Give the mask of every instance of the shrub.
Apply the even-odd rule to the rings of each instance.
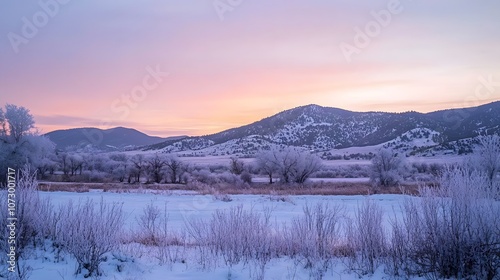
[[[199,251],[200,261],[204,264],[213,256],[222,258],[226,264],[230,267],[242,261],[246,263],[252,260],[258,260],[264,263],[263,266],[272,258],[275,253],[271,236],[271,230],[269,221],[270,215],[270,211],[265,211],[264,215],[257,213],[252,210],[244,210],[241,205],[227,210],[216,210],[209,221],[195,220],[188,220],[186,226],[191,237],[195,242]]]
[[[252,177],[251,173],[247,172],[249,171],[245,171],[241,173],[240,178],[243,182],[247,184],[251,184],[252,182]]]
[[[201,183],[209,185],[213,185],[218,183],[220,182],[218,177],[214,174],[208,170],[203,169],[201,170],[195,170],[191,173],[191,177],[190,180],[193,181],[197,181]]]
[[[61,244],[74,256],[78,263],[76,274],[82,273],[82,269],[86,269],[89,272],[83,277],[97,276],[101,275],[99,268],[100,263],[104,261],[104,255],[116,248],[120,240],[123,223],[123,217],[122,206],[118,204],[107,205],[101,198],[100,203],[96,205],[92,200],[87,200],[76,205],[70,202],[60,210],[63,211],[61,219],[61,231],[57,237],[58,242]]]
[[[461,167],[447,168],[440,178],[440,189],[423,188],[421,192],[422,196],[421,200],[408,199],[403,206],[403,220],[394,224],[393,229],[393,243],[391,247],[392,273],[414,274],[429,273],[435,277],[444,278],[454,277],[459,278],[477,277],[479,279],[493,279],[498,276],[498,268],[500,264],[500,241],[500,204],[493,199],[497,195],[496,188],[490,184],[490,179],[486,174]]]
[[[384,229],[382,223],[383,212],[380,206],[368,198],[356,211],[354,221],[349,222],[347,233],[348,245],[355,254],[351,256],[351,266],[354,267],[363,274],[369,273],[373,274],[378,265],[385,253],[386,249],[386,239]]]
[[[303,216],[293,220],[284,240],[288,240],[287,250],[289,255],[299,255],[304,259],[306,268],[309,268],[312,274],[321,279],[330,265],[331,259],[336,255],[335,248],[339,244],[340,236],[340,219],[343,213],[342,208],[338,206],[332,206],[320,203],[313,207],[306,205],[303,209]]]
[[[139,239],[139,243],[147,245],[157,246],[160,242],[160,227],[162,222],[161,217],[160,209],[151,202],[144,208],[142,214],[136,219],[140,230],[135,234]]]
[[[318,171],[311,175],[311,177],[320,178],[363,178],[370,177],[370,173],[371,167],[368,165],[364,165],[354,164],[352,165],[347,165],[331,166],[326,169],[326,167]]]

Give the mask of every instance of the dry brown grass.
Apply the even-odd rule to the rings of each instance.
[[[38,188],[39,190],[44,191],[87,192],[92,189],[98,189],[107,192],[130,192],[140,190],[170,191],[175,190],[190,190],[195,191],[201,194],[221,194],[236,195],[240,194],[255,195],[359,195],[382,194],[400,194],[404,193],[414,195],[418,194],[419,184],[408,184],[398,187],[373,187],[370,183],[350,182],[329,182],[311,183],[303,185],[285,185],[275,184],[255,183],[246,187],[239,187],[229,184],[208,185],[200,184],[136,184],[114,183],[60,183],[40,182]]]
[[[379,188],[375,188],[368,183],[354,183],[348,182],[344,183],[338,182],[334,183],[324,183],[300,185],[258,184],[254,184],[248,188],[236,188],[230,185],[225,185],[214,187],[208,189],[198,190],[204,194],[213,194],[212,190],[216,190],[217,193],[234,195],[241,194],[264,195],[358,195],[381,194],[400,194],[404,193],[411,194],[418,194],[418,184],[410,184],[399,187]]]

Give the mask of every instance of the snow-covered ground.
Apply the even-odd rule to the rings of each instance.
[[[83,201],[89,198],[97,202],[102,199],[107,203],[122,203],[125,216],[126,230],[132,230],[137,229],[137,218],[142,212],[146,205],[152,203],[162,209],[166,205],[169,217],[169,226],[172,230],[181,231],[185,226],[185,221],[195,218],[208,220],[217,209],[227,209],[241,205],[246,209],[251,208],[255,211],[262,211],[267,208],[272,209],[271,221],[278,226],[289,222],[294,218],[303,214],[303,206],[308,205],[312,206],[318,203],[327,203],[331,205],[342,205],[346,217],[353,217],[356,210],[366,199],[370,199],[382,207],[385,213],[384,224],[388,226],[391,219],[401,216],[400,204],[411,197],[400,195],[346,196],[288,196],[284,201],[275,199],[268,195],[237,195],[231,196],[232,201],[224,202],[216,199],[211,195],[201,195],[183,191],[163,192],[119,193],[110,193],[97,190],[86,193],[62,192],[41,192],[41,196],[50,198],[55,207],[71,200],[76,201]],[[258,264],[238,264],[230,269],[223,264],[203,270],[194,260],[195,249],[185,251],[186,261],[161,266],[155,255],[155,249],[142,246],[124,245],[124,251],[117,254],[109,254],[107,261],[102,264],[101,268],[104,273],[102,279],[254,279]],[[54,255],[49,252],[37,251],[28,262],[34,269],[31,279],[84,279],[82,275],[73,275],[77,265],[75,260],[67,254],[62,262],[54,262]],[[295,261],[287,258],[274,259],[266,266],[265,279],[310,279],[309,271]],[[375,274],[361,277],[355,273],[348,271],[344,263],[338,259],[327,272],[323,279],[381,279],[386,278],[383,267],[379,267]]]
[[[320,203],[338,204],[344,207],[347,215],[351,217],[357,207],[367,198],[377,202],[387,214],[386,218],[392,217],[394,208],[398,213],[400,203],[404,200],[405,196],[401,195],[343,196],[322,196],[318,195],[296,196],[287,196],[288,202],[278,202],[268,195],[231,195],[231,202],[225,202],[215,199],[213,195],[201,195],[183,191],[171,191],[167,192],[155,191],[150,191],[138,193],[110,193],[97,190],[92,190],[86,193],[64,192],[41,192],[42,197],[50,197],[52,202],[55,206],[66,203],[70,200],[77,201],[89,198],[97,202],[102,198],[106,203],[122,203],[126,219],[126,226],[134,227],[136,223],[136,217],[141,214],[146,205],[152,203],[163,209],[166,203],[169,216],[169,225],[174,229],[183,229],[185,219],[196,218],[209,219],[216,209],[227,209],[240,205],[246,209],[261,210],[268,208],[273,208],[273,220],[279,223],[288,222],[294,217],[302,214],[302,210],[305,205],[313,205]]]

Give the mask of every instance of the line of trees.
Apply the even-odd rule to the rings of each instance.
[[[222,166],[216,170],[208,170],[204,172],[202,167],[188,165],[175,155],[158,153],[148,155],[140,154],[129,156],[123,153],[111,153],[103,154],[59,152],[46,157],[42,164],[37,166],[39,178],[46,179],[69,181],[82,181],[93,182],[112,181],[132,183],[187,183],[191,180],[208,181],[215,181],[208,178],[228,172],[225,176],[234,175],[244,182],[251,183],[252,179],[252,173],[258,173],[265,174],[269,179],[269,183],[274,183],[276,177],[281,184],[305,183],[310,176],[322,168],[322,160],[313,154],[296,149],[287,147],[282,149],[274,149],[261,151],[256,157],[255,164],[246,164],[240,159],[233,157],[229,159],[228,165]]]
[[[87,181],[95,182],[106,181],[113,181],[133,183],[185,183],[185,179],[184,175],[188,168],[188,165],[184,164],[177,156],[158,153],[149,155],[138,154],[131,156],[121,153],[99,154],[86,154],[62,152],[58,152],[48,164],[38,168],[40,177],[42,178],[59,173],[63,176],[62,180]]]

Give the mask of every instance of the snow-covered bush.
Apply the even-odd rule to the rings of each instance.
[[[491,185],[487,174],[462,167],[454,167],[444,171],[440,179],[440,187],[436,189],[426,188],[421,189],[421,200],[408,199],[403,206],[403,220],[395,222],[393,228],[393,238],[391,248],[391,268],[393,273],[416,274],[429,273],[435,277],[444,278],[454,277],[461,278],[476,277],[480,279],[494,279],[498,277],[500,264],[500,204],[494,199],[497,194],[496,187]]]
[[[444,168],[444,165],[436,163],[427,164],[426,162],[413,162],[408,168],[409,173],[411,173],[410,176],[413,181],[422,182],[436,181],[439,176]]]
[[[209,221],[195,220],[188,220],[186,226],[190,235],[199,250],[200,263],[205,264],[210,263],[210,259],[222,258],[225,264],[230,267],[241,262],[247,263],[252,260],[259,260],[265,264],[275,255],[275,251],[272,240],[270,222],[270,211],[265,211],[264,215],[251,210],[244,210],[242,206],[233,207],[228,210],[216,210]]]
[[[240,185],[243,183],[239,176],[235,174],[228,172],[223,172],[225,173],[218,174],[216,175],[218,179],[219,182],[234,185]]]
[[[220,173],[228,171],[230,171],[227,165],[221,164],[210,164],[208,167],[209,171],[212,173]]]
[[[93,201],[89,199],[84,202],[80,202],[76,205],[71,201],[59,210],[63,212],[60,221],[61,230],[56,238],[58,243],[62,244],[66,250],[74,256],[78,263],[76,274],[82,273],[82,269],[86,269],[87,273],[83,277],[98,276],[102,274],[99,268],[100,263],[104,261],[105,254],[111,252],[116,249],[120,241],[124,219],[121,204],[114,204],[108,205],[102,200],[97,204]]]
[[[291,256],[299,256],[303,259],[305,267],[310,269],[311,273],[316,275],[320,280],[331,264],[331,260],[336,254],[335,250],[341,240],[340,229],[340,220],[343,214],[343,209],[338,206],[333,206],[320,203],[313,207],[306,205],[303,209],[303,216],[294,219],[283,237],[287,244],[287,253]]]
[[[178,244],[182,238],[176,236],[175,233],[170,230],[169,225],[169,216],[166,202],[162,210],[151,201],[143,210],[142,214],[136,219],[139,227],[137,231],[132,232],[132,237],[131,242],[137,242],[149,246],[153,246],[156,251],[156,257],[159,261],[160,264],[171,263],[179,257],[179,252],[173,248],[171,248]]]
[[[229,186],[233,186],[239,188],[243,188],[248,186],[248,183],[242,180],[242,175],[236,175],[227,171],[220,173],[213,173],[205,169],[199,170],[193,170],[187,179],[189,187],[196,188],[200,188],[200,183],[206,187]],[[246,180],[249,180],[247,176]],[[250,180],[251,182],[251,175]]]
[[[161,219],[161,213],[160,209],[151,202],[143,210],[142,214],[137,218],[137,222],[139,227],[139,231],[135,234],[138,242],[147,245],[151,245],[155,246],[159,245],[161,237],[160,234],[160,228],[163,221]]]

